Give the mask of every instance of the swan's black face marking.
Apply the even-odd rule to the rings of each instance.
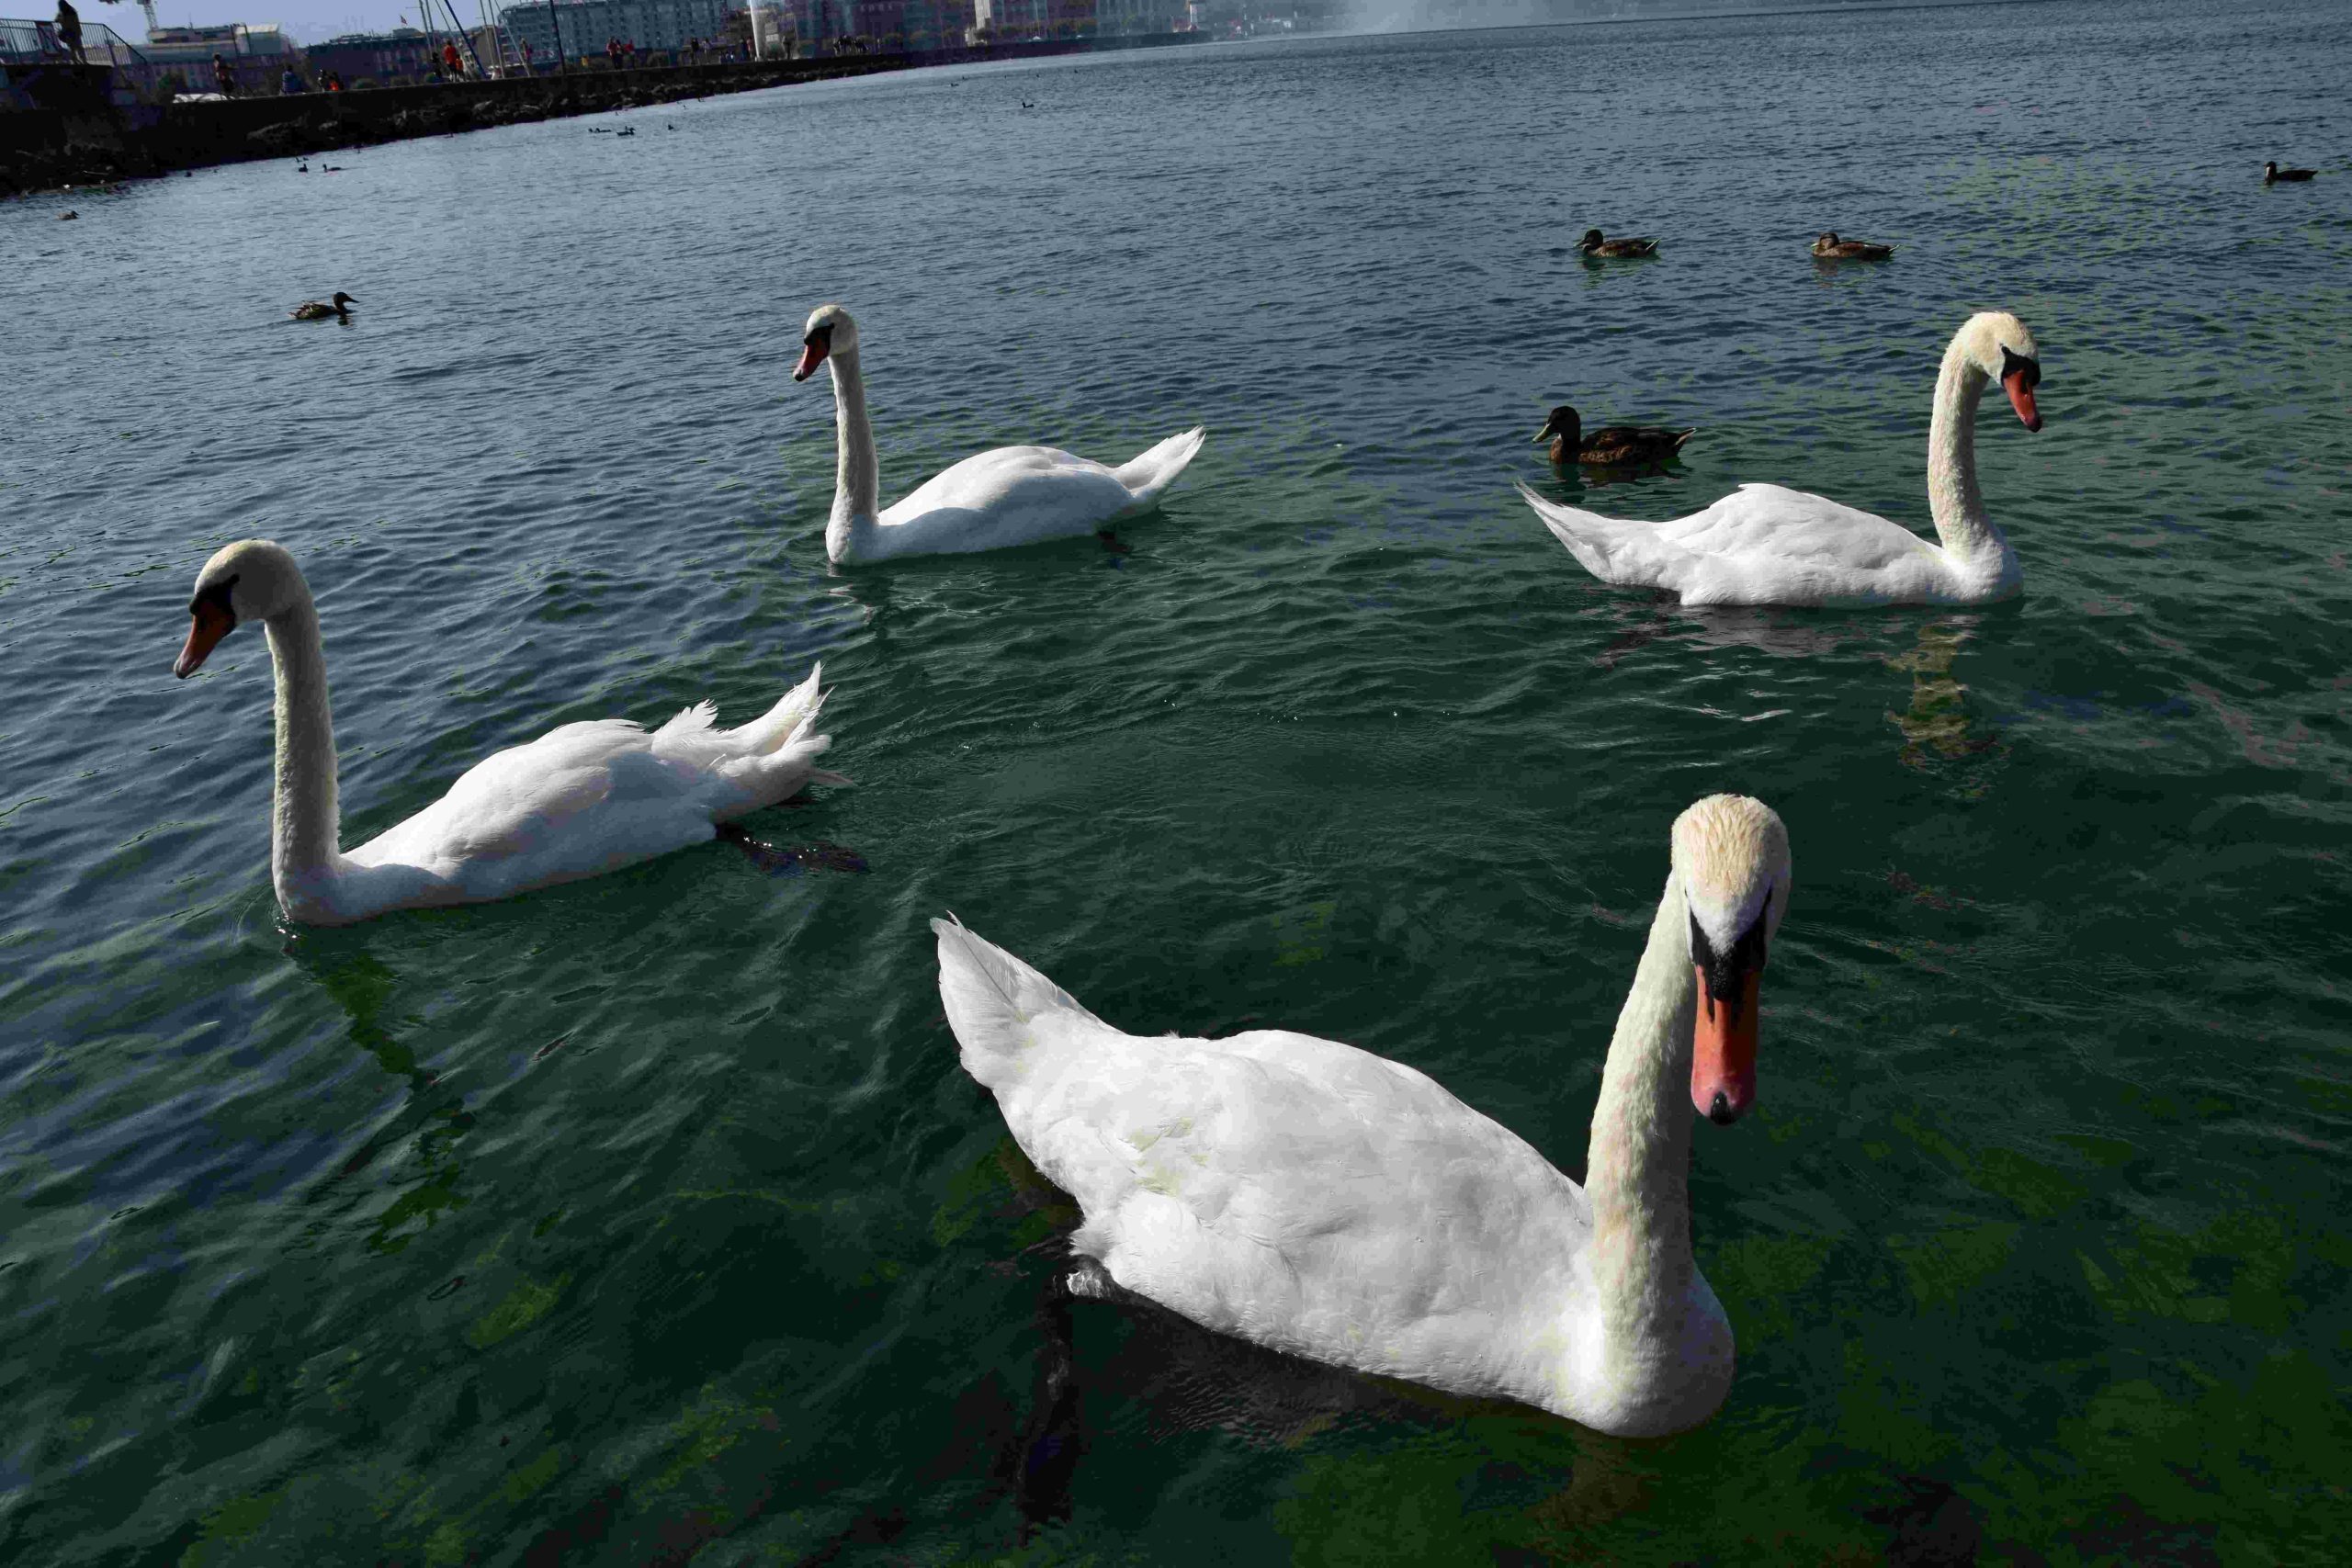
[[[229,627],[233,627],[238,622],[232,600],[232,592],[240,580],[240,574],[232,573],[224,580],[199,590],[188,604],[191,615],[201,615],[209,604],[225,618]]]
[[[222,581],[199,589],[190,603],[191,627],[173,670],[177,678],[185,679],[200,668],[214,647],[237,625],[237,617],[230,597],[239,577],[233,573]]]
[[[811,329],[804,337],[804,352],[792,378],[797,381],[805,381],[831,354],[834,325],[829,322]]]
[[[1728,1023],[1739,1022],[1747,990],[1743,981],[1764,969],[1767,954],[1766,929],[1772,898],[1769,892],[1754,920],[1727,951],[1718,953],[1693,914],[1690,919],[1691,960],[1702,976],[1707,1012],[1711,1020],[1718,1007],[1724,1010]]]
[[[2002,384],[2019,419],[2030,431],[2039,432],[2042,424],[2035,397],[2035,389],[2041,379],[2040,367],[2036,359],[2018,354],[2005,344],[2003,348]]]

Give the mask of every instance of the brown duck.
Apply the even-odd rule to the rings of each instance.
[[[1680,430],[1614,424],[1584,434],[1577,409],[1563,404],[1555,408],[1534,440],[1539,443],[1550,439],[1549,456],[1555,464],[1565,465],[1573,462],[1590,467],[1617,468],[1661,464],[1672,457],[1697,432],[1695,428]]]
[[[1815,258],[1843,260],[1884,260],[1890,258],[1894,251],[1894,246],[1842,238],[1836,231],[1823,231],[1812,244],[1811,253]]]
[[[1655,254],[1659,242],[1656,238],[1646,237],[1605,238],[1600,229],[1590,229],[1582,236],[1577,247],[1586,256],[1614,258],[1642,257]]]
[[[292,320],[310,321],[334,318],[349,319],[348,306],[360,302],[346,293],[338,291],[333,296],[332,302],[313,300],[303,302],[288,313]]]
[[[2264,183],[2309,181],[2314,177],[2315,170],[2301,168],[2281,168],[2274,161],[2266,163],[2264,170]]]

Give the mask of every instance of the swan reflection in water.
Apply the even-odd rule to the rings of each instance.
[[[1958,652],[1973,637],[1978,615],[1937,618],[1920,625],[1916,648],[1886,659],[1887,667],[1912,676],[1911,702],[1904,712],[1885,715],[1905,738],[1900,760],[1908,767],[1924,768],[1936,759],[1953,760],[1995,750],[2003,745],[1997,734],[1979,733],[1968,711],[1965,684],[1951,672]]]
[[[460,1092],[441,1088],[442,1076],[424,1067],[385,1022],[401,983],[396,973],[368,950],[368,937],[357,932],[308,930],[290,935],[283,952],[319,986],[348,1020],[350,1038],[392,1077],[405,1080],[409,1095],[337,1168],[316,1184],[305,1201],[344,1211],[368,1201],[390,1178],[344,1187],[390,1152],[410,1144],[409,1170],[396,1181],[404,1190],[380,1215],[365,1242],[370,1253],[386,1254],[401,1250],[408,1238],[400,1233],[420,1221],[425,1228],[466,1203],[458,1191],[458,1145],[476,1122]]]

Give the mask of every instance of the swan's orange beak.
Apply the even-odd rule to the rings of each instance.
[[[2024,367],[2011,371],[2003,378],[2003,384],[2018,417],[2030,432],[2039,432],[2042,423],[2037,410],[2033,387],[2028,383]]]
[[[804,341],[804,350],[793,376],[795,382],[805,381],[825,359],[829,352],[829,339],[822,336],[812,336]]]
[[[174,666],[175,677],[185,679],[200,668],[210,652],[235,626],[235,616],[226,606],[214,598],[208,597],[197,600],[191,607],[191,628]]]
[[[1752,969],[1738,977],[1736,995],[1719,998],[1711,993],[1705,966],[1694,965],[1697,1002],[1691,1076],[1691,1093],[1694,1108],[1718,1124],[1729,1125],[1751,1108],[1755,1100],[1760,970]]]

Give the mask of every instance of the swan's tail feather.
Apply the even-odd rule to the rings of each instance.
[[[1623,583],[1651,581],[1642,569],[1653,564],[1646,558],[1656,553],[1658,543],[1651,525],[1605,517],[1544,499],[1522,482],[1519,486],[1520,492],[1552,533],[1587,570],[1601,581]]]
[[[930,922],[936,934],[940,992],[952,1031],[958,1041],[962,1064],[976,1079],[991,1088],[1012,1068],[1016,1057],[1033,1042],[1033,1024],[1041,1015],[1064,1014],[1092,1023],[1101,1022],[1069,995],[1027,964],[972,933],[952,916]]]
[[[790,690],[762,717],[725,734],[738,755],[750,757],[774,754],[807,738],[824,705],[826,694],[819,689],[822,667],[819,660],[803,682]]]
[[[1145,505],[1156,500],[1187,468],[1204,446],[1207,433],[1204,426],[1200,426],[1159,442],[1113,471],[1115,479],[1132,493],[1136,505]]]

